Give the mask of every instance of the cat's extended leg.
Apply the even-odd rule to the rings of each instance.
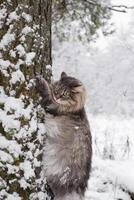
[[[58,109],[57,103],[56,105],[52,100],[51,91],[51,90],[49,85],[46,80],[41,77],[42,76],[37,76],[36,79],[36,88],[42,98],[41,104],[45,109],[46,112],[54,115],[57,115]]]
[[[45,108],[49,105],[50,105],[52,101],[51,100],[51,91],[49,85],[46,80],[41,77],[42,76],[37,76],[36,79],[36,88],[42,98],[42,99],[41,103],[44,108]]]

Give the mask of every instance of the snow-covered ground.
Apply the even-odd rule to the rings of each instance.
[[[61,72],[65,71],[83,81],[87,89],[87,104],[86,106],[89,118],[93,139],[93,155],[92,172],[89,181],[89,186],[86,195],[86,200],[132,200],[126,191],[134,192],[134,175],[133,171],[134,167],[134,55],[134,21],[132,15],[128,17],[128,21],[123,17],[121,21],[121,14],[114,14],[114,20],[116,20],[117,32],[113,35],[106,39],[104,38],[99,39],[97,42],[89,47],[80,43],[70,43],[54,44],[53,53],[54,61],[53,65],[54,70],[53,71],[55,78],[58,78]]]
[[[116,13],[113,18],[116,23],[116,33],[106,39],[102,36],[98,39],[96,43],[92,43],[90,47],[88,45],[74,42],[69,43],[65,42],[61,44],[54,41],[53,44],[53,73],[56,79],[58,78],[60,73],[64,70],[70,74],[82,80],[87,89],[87,102],[86,107],[90,123],[93,140],[93,153],[92,172],[89,181],[89,185],[86,194],[86,200],[131,200],[127,192],[127,191],[134,192],[134,107],[134,20],[133,15],[128,15],[120,13]],[[39,123],[37,128],[37,119],[35,109],[32,101],[26,109],[24,109],[24,105],[22,101],[11,97],[7,97],[2,88],[0,88],[1,96],[0,102],[2,106],[4,101],[4,110],[1,111],[0,120],[4,126],[5,130],[12,130],[17,139],[21,138],[26,139],[38,129],[40,141],[44,130],[44,124]],[[21,145],[14,141],[7,140],[0,134],[0,149],[8,149],[12,156],[3,151],[0,151],[0,156],[1,160],[8,163],[7,165],[8,173],[18,173],[19,167],[12,166],[13,158],[17,158],[22,154],[21,149]],[[24,189],[28,185],[27,180],[35,175],[31,166],[36,166],[40,165],[35,157],[34,161],[31,151],[35,152],[36,157],[40,153],[33,150],[37,146],[30,144],[28,153],[25,153],[25,162],[19,166],[24,173],[24,178],[20,179],[20,183]],[[23,82],[25,81],[23,74],[19,69],[20,61],[16,66],[18,70],[12,73],[10,84],[14,84],[18,81]],[[4,49],[6,45],[14,39],[14,34],[10,34],[11,29],[1,41],[0,47]],[[20,122],[15,119],[20,117],[24,117],[28,120],[31,120],[29,126],[25,125],[19,132],[17,132],[20,128]],[[3,61],[0,53],[0,64],[6,75],[6,71],[9,66],[16,67],[8,61]],[[26,60],[24,61],[28,66],[31,62],[35,55],[32,51],[26,55]],[[19,55],[24,55],[23,46],[19,45],[15,48]],[[16,192],[12,194],[7,194],[9,199],[21,199]],[[134,4],[134,1],[130,0],[117,0],[120,3],[127,1]],[[29,29],[24,29],[23,34],[28,33]],[[14,115],[7,115],[9,111],[14,112]],[[28,159],[33,160],[32,165],[30,163]],[[6,182],[2,181],[5,189]],[[16,14],[11,17],[16,18]],[[116,5],[117,1],[113,0]],[[11,52],[12,56],[15,54]]]
[[[104,115],[97,116],[89,115],[89,119],[92,133],[93,141],[93,149],[94,153],[93,160],[91,177],[89,181],[89,185],[88,189],[86,193],[86,200],[90,199],[91,200],[114,200],[118,199],[125,200],[131,200],[129,196],[125,191],[129,191],[134,192],[134,175],[133,171],[134,167],[134,119],[130,118],[126,119],[113,116],[102,116]]]

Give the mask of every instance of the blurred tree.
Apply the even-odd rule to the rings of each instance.
[[[97,37],[97,30],[101,27],[103,32],[105,35],[113,32],[113,30],[110,25],[109,20],[111,16],[111,11],[109,6],[107,5],[110,5],[110,0],[107,1],[103,0],[96,1],[88,0],[53,0],[53,33],[60,41],[69,40],[78,41],[76,40],[81,40],[86,42],[92,40]]]
[[[47,0],[1,0],[0,3],[0,199],[28,200],[29,199],[44,199],[47,195],[44,186],[45,181],[40,176],[41,158],[43,140],[45,132],[44,123],[44,113],[39,104],[34,84],[34,78],[37,73],[43,75],[46,79],[50,80],[51,76],[51,28],[51,8],[52,0]]]

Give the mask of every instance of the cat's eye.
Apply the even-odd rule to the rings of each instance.
[[[64,91],[63,95],[61,96],[64,98],[69,98],[70,96],[70,92],[68,91]]]

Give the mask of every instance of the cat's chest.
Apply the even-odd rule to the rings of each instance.
[[[48,136],[53,137],[64,136],[69,137],[73,136],[77,133],[82,131],[82,127],[81,123],[77,120],[73,119],[69,119],[71,118],[67,116],[62,116],[54,117],[51,115],[47,115],[46,118],[45,123],[47,131]]]
[[[57,156],[58,155],[63,158],[66,157],[66,158],[70,156],[73,151],[77,151],[77,149],[82,148],[85,138],[83,132],[83,128],[81,124],[77,121],[71,119],[67,116],[54,117],[52,116],[47,116],[46,121],[47,137],[46,142],[48,149],[53,149],[53,153]],[[81,150],[82,152],[82,149]]]
[[[60,174],[65,170],[68,165],[70,158],[71,148],[71,144],[73,140],[74,135],[71,132],[69,125],[68,119],[64,120],[63,119],[62,117],[54,117],[50,115],[48,115],[47,114],[45,123],[46,127],[47,133],[46,143],[44,149],[44,159],[43,159],[45,164],[44,167],[45,167],[46,175],[48,176],[51,174],[55,175],[56,174]],[[68,132],[69,128],[70,130],[68,135]],[[66,120],[66,125],[65,123]],[[67,127],[68,125],[68,129]]]
[[[82,122],[74,120],[71,119],[66,116],[55,117],[51,116],[47,116],[46,118],[46,122],[47,136],[46,143],[44,147],[44,167],[46,176],[62,174],[68,167],[72,170],[74,170],[69,167],[72,166],[72,163],[75,163],[75,166],[81,166],[81,170],[83,165],[85,157],[87,157],[83,155],[87,155],[86,149],[88,149],[88,145],[86,137],[84,128],[84,125],[82,125]]]
[[[62,125],[60,123],[56,121],[54,117],[51,115],[47,115],[45,120],[45,124],[47,132],[47,135],[51,137],[56,137],[54,136],[59,135],[60,132],[59,127]]]

